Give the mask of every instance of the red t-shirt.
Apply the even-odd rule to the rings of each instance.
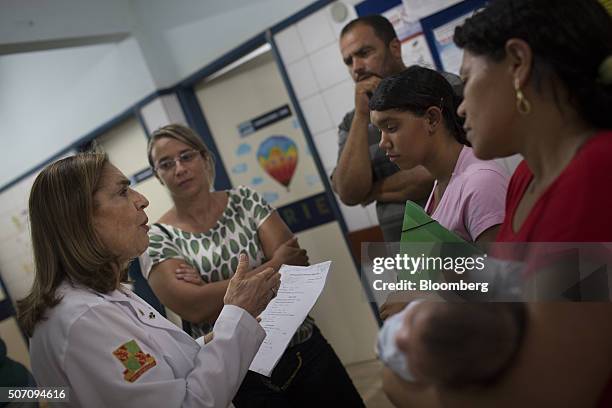
[[[510,181],[506,199],[506,215],[497,237],[497,242],[612,242],[612,130],[606,130],[598,133],[585,143],[562,173],[538,199],[518,231],[513,231],[512,222],[516,209],[534,175],[524,161],[518,166]],[[604,389],[598,407],[612,407],[612,378]]]
[[[506,200],[506,215],[497,237],[498,242],[612,242],[612,131],[608,130],[600,132],[585,143],[574,158],[560,175],[537,200],[518,232],[513,231],[512,222],[517,207],[533,177],[525,161],[521,162],[512,177],[508,189]]]

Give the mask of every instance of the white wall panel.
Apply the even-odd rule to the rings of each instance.
[[[378,222],[374,223],[370,220],[369,214],[367,210],[360,205],[352,206],[348,206],[344,204],[338,200],[341,211],[344,217],[349,231],[355,231],[370,227],[373,225],[378,225]]]
[[[320,94],[316,94],[316,95],[301,101],[301,107],[309,128],[312,133],[317,133],[334,128],[334,124],[331,119],[329,112],[326,108],[324,101]]]
[[[325,90],[322,94],[327,108],[330,113],[333,123],[337,126],[341,123],[346,113],[354,109],[354,83],[349,79],[343,81],[336,85],[330,88]]]
[[[286,67],[288,75],[297,98],[301,100],[313,95],[319,92],[319,86],[311,66],[309,59],[305,57],[299,60],[289,64]]]
[[[335,168],[337,159],[338,146],[337,141],[337,133],[334,128],[314,135],[313,138],[318,152],[324,167],[327,168]]]
[[[307,53],[311,53],[318,50],[327,45],[336,41],[336,37],[326,17],[326,10],[323,9],[303,19],[296,24],[298,32]]]
[[[309,55],[309,59],[319,86],[322,91],[344,80],[350,80],[350,77],[346,68],[342,60],[341,54],[336,40],[333,43],[321,49],[316,51]]]
[[[275,37],[275,41],[282,58],[285,64],[290,64],[302,58],[306,55],[306,52],[299,36],[296,25],[294,25],[283,31]]]

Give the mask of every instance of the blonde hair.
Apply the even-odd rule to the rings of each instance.
[[[94,199],[94,195],[99,185],[104,168],[110,163],[105,153],[81,153],[53,163],[46,167],[35,179],[29,198],[29,213],[35,268],[35,279],[30,293],[23,299],[17,302],[19,322],[27,335],[31,336],[37,323],[43,319],[46,310],[57,305],[62,299],[56,295],[56,288],[64,281],[80,284],[102,293],[107,293],[117,288],[119,282],[127,277],[126,264],[121,264],[115,255],[105,248],[95,231],[93,223],[93,214],[97,204]]]
[[[215,176],[215,158],[198,134],[191,129],[180,124],[169,124],[154,131],[149,140],[147,148],[147,155],[150,166],[155,169],[155,165],[152,156],[152,149],[156,141],[163,138],[169,138],[174,139],[183,143],[198,151],[206,162],[208,167],[208,181],[211,188],[213,187]]]

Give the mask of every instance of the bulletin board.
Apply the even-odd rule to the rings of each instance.
[[[442,71],[450,72],[458,75],[462,59],[463,51],[454,45],[453,38],[455,28],[460,25],[478,9],[483,7],[487,1],[481,0],[466,0],[420,20],[424,35],[432,54],[436,69]]]

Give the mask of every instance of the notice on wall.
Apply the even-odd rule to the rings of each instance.
[[[453,39],[455,28],[463,23],[469,15],[466,14],[439,27],[433,30],[435,45],[437,51],[444,71],[457,74],[458,76],[462,61],[463,51],[454,44]]]
[[[424,35],[420,32],[418,35],[402,42],[402,58],[406,66],[417,65],[433,69],[435,69],[435,65],[431,53]]]
[[[392,24],[401,43],[402,59],[407,66],[416,65],[434,69],[435,65],[430,51],[422,31],[422,27],[419,20],[411,20],[404,5],[400,4],[382,13]]]

